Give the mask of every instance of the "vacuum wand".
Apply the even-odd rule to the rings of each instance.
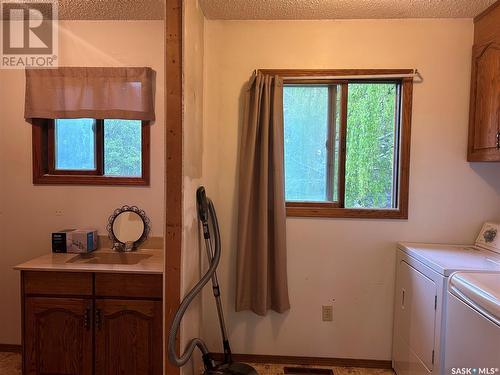
[[[205,190],[202,186],[197,191],[198,216],[202,225],[205,244],[209,264],[212,264],[214,260],[214,254],[212,242],[210,234],[209,215],[215,234],[215,245],[220,252],[220,235],[218,221],[212,201],[206,197]],[[231,351],[224,319],[223,308],[220,293],[220,288],[216,270],[211,276],[213,294],[215,299],[219,323],[222,337],[224,354],[224,362],[228,363],[232,362]]]
[[[223,308],[220,293],[220,289],[218,281],[217,273],[214,272],[211,279],[212,281],[212,287],[216,305],[219,323],[221,331],[223,345],[224,355],[224,362],[228,363],[232,362],[231,351],[224,319]],[[210,263],[213,263],[214,255],[212,247],[212,242],[209,236],[205,238],[205,242],[207,254]],[[215,228],[218,228],[216,215],[212,214],[213,210],[210,211],[211,219],[213,220]],[[212,201],[209,201],[209,207],[213,207]],[[203,223],[204,228],[206,223]],[[206,224],[208,228],[208,221]]]

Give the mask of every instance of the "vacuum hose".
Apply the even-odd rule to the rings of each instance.
[[[214,230],[214,239],[215,249],[208,270],[194,287],[185,296],[176,312],[172,322],[168,338],[168,357],[171,363],[179,367],[184,366],[190,359],[196,347],[200,350],[203,356],[203,361],[206,369],[210,369],[214,367],[214,363],[210,357],[208,349],[206,345],[201,339],[197,338],[192,339],[186,347],[183,354],[179,357],[176,352],[176,338],[183,316],[191,303],[202,290],[207,283],[211,280],[217,269],[221,256],[221,245],[220,236],[217,218],[214,206],[211,200],[205,196],[204,188],[200,187],[197,192],[197,201],[198,215],[203,227],[203,234],[207,246],[211,246],[210,234],[208,220],[209,214]]]

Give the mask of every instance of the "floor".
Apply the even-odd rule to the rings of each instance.
[[[21,375],[21,355],[18,353],[0,352],[0,375]]]
[[[16,353],[0,352],[0,375],[21,375],[21,358],[20,354]],[[346,367],[316,367],[319,368],[328,368],[332,369],[335,375],[394,375],[393,370],[356,368]],[[282,375],[284,365],[251,364],[257,369],[259,375]],[[292,367],[297,367],[293,365],[288,365]]]
[[[335,367],[313,366],[306,366],[308,367],[321,368],[332,369],[334,374],[335,375],[394,375],[393,371],[389,369],[375,369],[365,368],[343,367]],[[259,375],[284,375],[283,368],[284,366],[293,367],[303,367],[305,366],[287,365],[279,365],[257,364],[252,364],[253,367],[258,371]]]

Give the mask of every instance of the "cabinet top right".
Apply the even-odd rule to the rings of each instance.
[[[472,162],[485,161],[500,161],[500,0],[474,19],[474,44],[472,52],[471,85],[469,116],[468,161]]]

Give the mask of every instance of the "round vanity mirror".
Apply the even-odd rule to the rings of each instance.
[[[113,241],[113,248],[118,250],[129,251],[134,249],[147,238],[150,229],[149,220],[143,210],[141,210],[135,206],[124,206],[121,208],[115,210],[108,220],[108,231],[110,239]]]
[[[130,242],[135,242],[141,237],[144,230],[144,223],[141,217],[137,213],[130,211],[126,211],[119,214],[115,219],[113,223],[113,232],[115,236],[119,241],[123,243]]]

